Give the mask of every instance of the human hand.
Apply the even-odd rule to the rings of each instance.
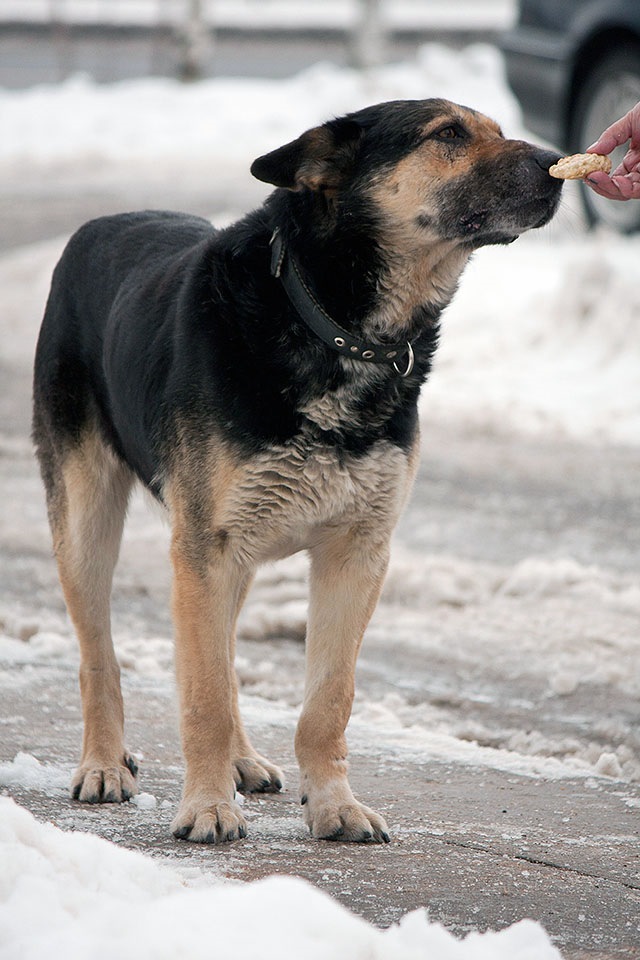
[[[630,141],[628,149],[622,161],[610,175],[600,171],[592,172],[585,180],[588,186],[601,196],[615,200],[640,199],[640,102],[628,113],[605,130],[597,141],[588,148],[586,152],[607,155],[618,146]]]

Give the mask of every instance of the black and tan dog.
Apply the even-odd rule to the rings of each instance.
[[[235,622],[257,565],[306,549],[311,562],[305,697],[295,739],[305,817],[313,837],[388,841],[385,820],[355,799],[347,780],[345,729],[351,710],[357,652],[386,574],[390,537],[409,491],[418,461],[417,399],[437,342],[439,319],[473,250],[485,244],[503,244],[552,218],[561,187],[546,171],[558,156],[521,141],[505,140],[494,121],[442,99],[383,103],[320,126],[254,162],[252,173],[277,187],[262,208],[220,232],[202,219],[162,212],[124,214],[89,222],[72,237],[55,272],[36,355],[34,429],[62,586],[80,644],[84,737],[82,757],[72,785],[73,797],[84,802],[118,802],[136,793],[136,766],[124,747],[122,697],[110,629],[110,592],[131,485],[137,478],[165,504],[171,517],[177,669],[186,771],[183,797],[172,827],[177,837],[206,843],[243,838],[247,828],[234,791],[279,791],[283,782],[281,771],[255,751],[241,722],[233,663]]]

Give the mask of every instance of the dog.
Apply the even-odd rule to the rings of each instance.
[[[72,781],[72,798],[85,803],[123,802],[136,794],[136,764],[123,743],[123,704],[110,627],[110,595],[129,493],[137,479],[165,505],[171,518],[172,602],[185,774],[182,798],[171,829],[176,838],[217,844],[246,837],[247,826],[234,792],[278,792],[284,784],[282,771],[253,748],[240,717],[234,664],[235,622],[257,566],[306,549],[311,560],[304,700],[295,736],[304,817],[313,838],[389,842],[385,819],[355,798],[348,782],[345,731],[353,702],[355,659],[385,578],[391,536],[418,468],[418,397],[437,347],[439,320],[473,251],[486,244],[506,244],[549,221],[558,205],[561,183],[547,174],[559,155],[525,142],[505,139],[496,123],[471,109],[439,99],[385,102],[328,122],[254,161],[252,175],[275,187],[261,208],[221,231],[199,217],[156,211],[106,216],[85,224],[72,237],[55,269],[35,356],[33,429],[62,589],[78,637],[84,729],[81,760]]]

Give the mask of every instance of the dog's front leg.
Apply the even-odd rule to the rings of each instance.
[[[334,532],[311,550],[311,588],[307,640],[305,697],[296,735],[296,753],[300,767],[302,801],[305,819],[313,837],[339,840],[389,842],[388,830],[383,818],[354,798],[347,777],[347,750],[345,732],[353,702],[355,665],[363,634],[376,605],[388,563],[388,540],[373,539],[357,527],[346,531]]]
[[[246,822],[236,801],[232,761],[232,746],[234,730],[233,632],[239,608],[251,577],[224,551],[219,551],[217,557],[204,560],[192,549],[174,537],[172,552],[174,575],[173,609],[176,632],[176,665],[181,711],[181,731],[186,767],[183,797],[171,829],[176,837],[204,843],[218,843],[237,839],[246,836]]]

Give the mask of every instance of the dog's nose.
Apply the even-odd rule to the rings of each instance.
[[[533,156],[534,162],[543,170],[547,172],[552,165],[558,162],[562,155],[555,151],[538,148],[534,150]]]

